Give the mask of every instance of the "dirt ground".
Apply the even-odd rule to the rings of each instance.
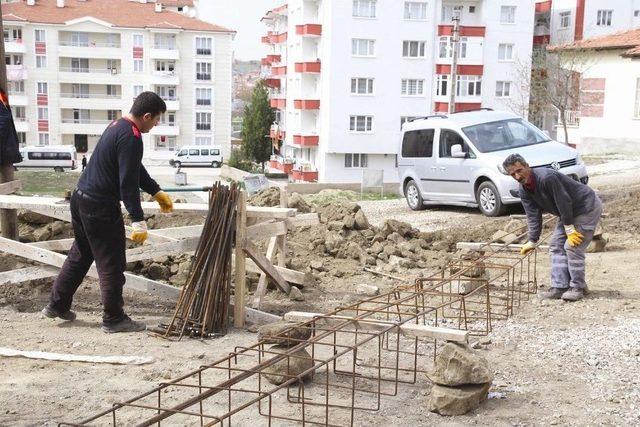
[[[489,342],[481,347],[496,372],[489,400],[477,410],[465,416],[448,418],[429,413],[426,408],[431,383],[421,376],[415,385],[400,386],[397,396],[383,398],[380,412],[357,412],[356,425],[396,426],[425,425],[640,425],[640,293],[636,273],[640,267],[640,244],[636,237],[640,229],[640,191],[628,191],[629,186],[640,183],[640,177],[633,173],[622,188],[616,180],[594,185],[606,196],[605,234],[611,239],[606,252],[587,255],[587,277],[591,292],[588,298],[578,303],[542,302],[535,298],[523,303],[511,319],[495,323]],[[76,421],[110,407],[113,402],[121,401],[226,355],[237,346],[255,343],[256,333],[234,330],[225,337],[208,340],[185,339],[180,342],[167,341],[147,333],[106,335],[99,330],[101,311],[97,283],[87,280],[77,293],[74,306],[79,318],[74,322],[53,321],[42,317],[38,311],[46,304],[51,281],[43,281],[39,284],[0,286],[0,347],[90,355],[127,355],[154,356],[155,363],[135,366],[40,361],[17,358],[0,358],[0,425],[20,426],[53,425],[61,421]],[[332,265],[325,271],[315,271],[317,283],[303,289],[304,301],[292,301],[277,292],[268,292],[266,308],[279,314],[290,310],[327,311],[336,306],[361,299],[354,292],[358,283],[376,284],[383,291],[391,288],[395,282],[362,271],[358,261],[319,255],[301,241],[310,241],[311,229],[305,237],[290,240],[290,264],[302,270],[314,254],[325,265]],[[170,316],[174,305],[155,296],[125,291],[126,306],[131,316],[153,326]],[[420,261],[423,266],[391,273],[409,278],[433,273],[448,255],[447,251],[427,247]],[[471,232],[465,220],[448,229],[445,221],[440,227],[440,238],[462,239]],[[489,235],[496,229],[496,221],[465,211],[477,226]],[[549,280],[549,264],[546,256],[540,256],[539,283],[544,286]],[[266,419],[257,415],[234,421],[233,425],[266,425]],[[422,213],[425,218],[447,212],[444,208]],[[338,277],[335,270],[353,270]]]

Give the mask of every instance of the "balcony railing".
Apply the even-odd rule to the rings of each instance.
[[[177,46],[174,44],[165,44],[159,43],[161,44],[154,44],[153,48],[155,49],[172,50],[177,50]]]
[[[121,44],[118,42],[104,42],[84,41],[60,40],[59,43],[60,46],[83,47],[101,47],[116,48],[120,48]]]
[[[119,74],[119,70],[114,68],[96,68],[74,67],[60,67],[59,71],[62,72],[85,73],[111,74]]]
[[[180,99],[176,96],[161,96],[163,95],[159,96],[165,101],[177,101]]]
[[[173,127],[178,125],[174,122],[161,122],[156,126],[166,126]]]
[[[112,120],[104,119],[86,119],[66,118],[62,118],[62,123],[81,124],[108,124],[112,122]]]
[[[7,43],[15,42],[16,43],[21,43],[23,42],[21,38],[5,37],[4,38],[4,42]]]
[[[122,95],[120,94],[113,95],[107,94],[96,94],[90,93],[92,94],[78,93],[61,93],[60,96],[62,98],[67,98],[90,99],[120,99]]]

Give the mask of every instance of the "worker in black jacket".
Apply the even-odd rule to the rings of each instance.
[[[71,214],[75,239],[65,262],[53,285],[49,303],[41,312],[48,317],[74,321],[76,314],[70,310],[73,296],[94,260],[98,271],[103,308],[103,331],[108,333],[141,331],[147,328],[144,323],[134,321],[125,314],[122,294],[125,281],[125,230],[120,205],[122,201],[131,218],[133,231],[130,239],[141,244],[147,239],[147,228],[140,200],[140,188],[153,196],[160,206],[162,212],[171,212],[173,208],[171,199],[149,175],[141,162],[143,155],[143,142],[140,134],[149,132],[158,122],[161,114],[166,111],[165,102],[154,92],[142,92],[135,100],[129,115],[111,123],[102,135],[93,152],[89,164],[81,176],[71,199]]]
[[[558,221],[550,242],[551,266],[551,290],[542,294],[542,299],[562,299],[566,301],[576,301],[582,299],[587,286],[585,279],[585,252],[592,239],[602,213],[602,202],[591,188],[555,170],[544,168],[532,169],[520,154],[511,154],[503,163],[504,169],[521,184],[519,194],[526,213],[528,225],[528,242],[521,248],[521,255],[534,250],[540,237],[542,229],[542,214],[546,212],[558,216]]]

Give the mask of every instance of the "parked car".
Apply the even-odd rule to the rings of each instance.
[[[180,148],[173,158],[169,160],[169,164],[177,168],[185,166],[210,166],[216,168],[222,167],[223,159],[221,152],[221,148],[218,146],[208,146],[194,145],[192,146],[184,146]]]
[[[576,150],[553,140],[529,122],[512,113],[483,109],[475,111],[425,117],[404,124],[397,154],[397,160],[401,189],[410,208],[414,210],[424,209],[427,204],[441,204],[477,207],[487,216],[496,216],[504,213],[506,206],[520,202],[518,192],[519,184],[503,170],[502,162],[509,154],[520,153],[533,168],[552,168],[586,184],[588,177],[585,165]]]
[[[76,169],[76,150],[74,146],[59,145],[57,146],[27,146],[20,149],[20,152],[23,158],[22,162],[13,165],[17,168],[50,168],[61,172],[67,169]]]

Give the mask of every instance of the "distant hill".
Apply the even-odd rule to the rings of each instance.
[[[233,73],[243,75],[241,74],[255,73],[259,73],[261,64],[259,60],[250,61],[246,61],[234,60],[233,69]]]

